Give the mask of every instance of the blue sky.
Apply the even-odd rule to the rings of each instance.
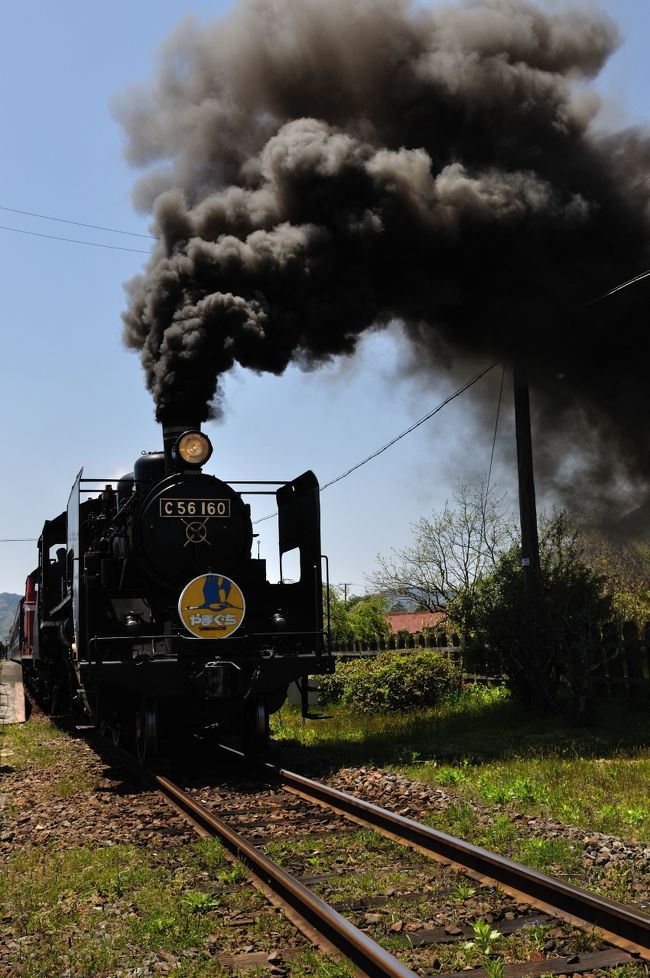
[[[158,449],[161,439],[137,357],[122,347],[120,313],[124,307],[123,285],[146,261],[147,239],[74,227],[0,209],[0,226],[84,240],[135,251],[90,247],[0,229],[0,274],[2,278],[2,386],[4,461],[0,490],[0,538],[38,537],[42,523],[65,507],[72,481],[82,465],[90,476],[114,477],[130,469],[140,451]],[[152,76],[156,49],[179,19],[188,12],[210,20],[231,4],[196,0],[118,0],[109,2],[24,0],[19,4],[3,4],[0,43],[1,126],[3,142],[0,206],[146,234],[148,221],[134,211],[130,194],[135,175],[121,158],[122,136],[110,113],[110,98],[132,83]],[[323,483],[332,479],[423,415],[449,392],[447,381],[414,375],[396,335],[389,332],[368,337],[356,357],[308,375],[292,368],[282,377],[258,377],[238,370],[225,381],[227,405],[224,421],[206,426],[215,450],[209,469],[224,479],[290,478],[311,467]],[[408,543],[411,523],[445,502],[459,474],[468,480],[486,474],[491,448],[475,431],[471,391],[377,460],[323,493],[323,544],[331,562],[332,582],[351,582],[353,592],[362,593],[377,554]],[[649,0],[607,0],[601,3],[621,26],[626,39],[597,85],[606,100],[605,119],[618,126],[648,120],[650,8]],[[0,543],[0,591],[20,591],[34,560],[33,543]],[[511,416],[506,403],[497,444],[497,479],[514,506]],[[262,554],[272,557],[275,540],[274,520],[260,525]],[[261,500],[255,515],[263,515],[274,507]]]

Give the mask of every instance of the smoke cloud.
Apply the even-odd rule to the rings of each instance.
[[[219,380],[234,364],[279,374],[292,362],[309,367],[352,352],[363,331],[399,319],[420,357],[438,365],[460,358],[526,357],[546,432],[580,421],[603,449],[591,468],[598,481],[607,482],[605,455],[615,448],[626,476],[646,481],[650,473],[648,445],[648,290],[643,282],[595,304],[590,301],[650,266],[650,133],[636,129],[613,133],[597,128],[598,97],[588,86],[620,42],[617,28],[605,14],[573,8],[551,13],[525,0],[478,0],[431,7],[397,0],[243,0],[223,19],[204,27],[191,19],[182,21],[161,51],[155,81],[125,92],[114,108],[126,134],[126,158],[145,172],[134,188],[137,207],[152,212],[158,241],[143,273],[127,285],[126,344],[139,351],[159,417],[208,417],[220,397]],[[547,443],[541,456],[560,471]]]

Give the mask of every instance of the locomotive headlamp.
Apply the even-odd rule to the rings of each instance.
[[[189,431],[182,434],[177,441],[174,447],[173,453],[177,460],[181,460],[186,464],[192,466],[199,466],[205,463],[210,457],[212,453],[212,447],[209,439],[203,433],[196,431]]]

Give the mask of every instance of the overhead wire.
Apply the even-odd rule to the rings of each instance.
[[[386,451],[407,435],[429,420],[442,410],[445,406],[465,392],[502,361],[496,360],[483,368],[465,383],[423,416],[378,449],[333,479],[319,487],[321,492],[346,478],[351,474]],[[277,516],[277,511],[253,521],[255,525]]]
[[[66,241],[72,244],[83,244],[87,245],[91,248],[107,248],[111,251],[129,251],[138,255],[147,255],[151,253],[140,248],[125,248],[120,245],[113,245],[103,244],[98,241],[83,241],[79,238],[64,238],[57,234],[46,234],[42,231],[27,231],[23,228],[12,228],[8,227],[4,224],[0,224],[0,231],[12,231],[16,234],[28,234],[32,237],[37,238],[50,238],[54,241]]]
[[[485,367],[461,387],[455,391],[429,412],[380,448],[338,476],[323,485],[321,491],[337,483],[386,451],[400,440],[437,414],[444,407],[467,390],[500,362],[498,360]]]
[[[136,232],[58,217],[37,212],[0,205],[0,211],[3,211],[95,230],[153,240],[159,240],[156,236],[140,232]],[[125,247],[70,238],[0,225],[0,229],[12,232],[94,247],[145,254],[151,253],[140,249],[130,249]],[[650,276],[650,269],[621,283],[610,290],[586,302],[585,306],[592,305]],[[629,191],[630,193],[642,186],[650,179],[649,175],[643,179]]]
[[[118,229],[67,219],[61,218],[21,209],[0,205],[0,210],[8,212],[66,224],[130,236],[146,238],[152,240],[158,240],[155,236],[148,234]]]
[[[98,248],[150,255],[149,251],[121,246],[70,238],[33,231],[0,225],[0,230],[4,230],[17,233],[71,243],[74,243]]]
[[[490,458],[486,483],[484,511],[484,519],[486,509],[491,477],[499,421],[504,385],[506,366],[504,362],[502,373],[498,398]]]
[[[492,470],[502,401],[506,368],[506,362],[503,365],[498,398],[489,464],[482,504],[482,521],[483,543],[487,545],[487,510]]]
[[[448,404],[465,392],[502,361],[496,360],[482,369],[423,416],[378,449],[336,477],[319,488],[321,492],[344,479],[363,466],[376,458],[437,414]],[[7,542],[33,542],[37,538],[28,538],[4,539],[0,538],[0,543]],[[253,526],[277,516],[277,511],[253,521]],[[503,389],[503,376],[502,374],[501,387],[501,393]]]

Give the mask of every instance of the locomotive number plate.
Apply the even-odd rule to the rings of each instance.
[[[184,518],[193,517],[204,518],[225,518],[230,517],[230,499],[184,499],[162,498],[160,502],[160,516]]]

